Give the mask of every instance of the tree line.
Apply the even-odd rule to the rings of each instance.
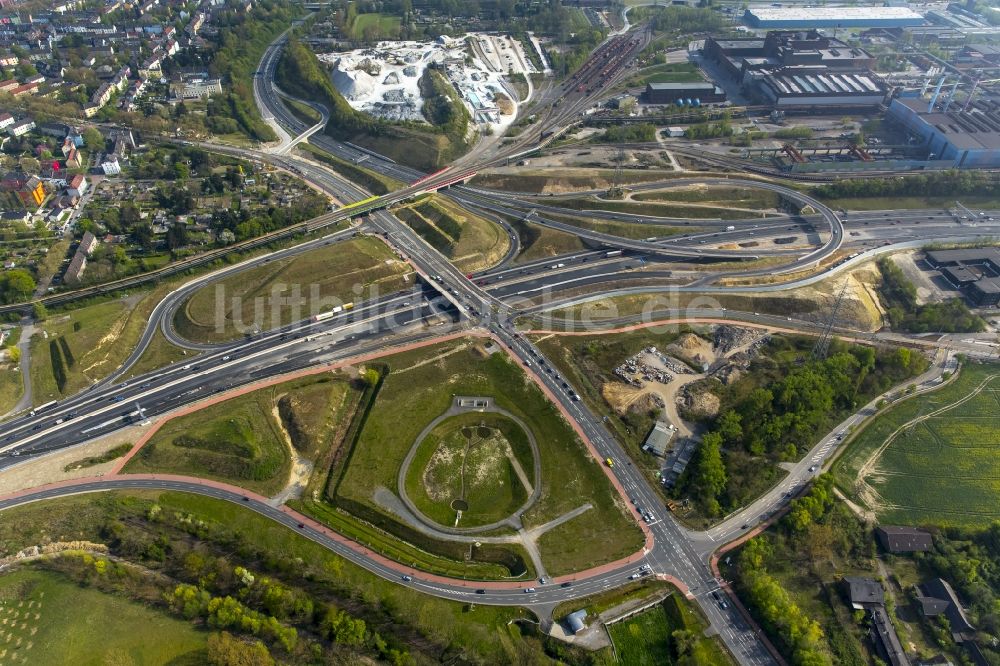
[[[876,352],[873,348],[836,342],[829,357],[779,361],[775,358],[790,358],[782,352],[794,351],[787,341],[773,338],[764,355],[751,366],[749,375],[723,394],[719,415],[711,419],[691,462],[678,483],[678,491],[692,498],[706,515],[716,516],[744,504],[755,491],[745,485],[746,475],[760,476],[761,459],[769,463],[797,460],[812,447],[817,438],[850,412],[893,385],[919,373],[926,367],[927,360],[907,348]]]
[[[936,332],[977,332],[985,330],[985,321],[969,309],[962,299],[954,298],[939,302],[918,303],[916,289],[903,272],[890,258],[882,257],[877,262],[882,277],[879,286],[879,293],[884,302],[891,325],[894,329],[913,333]]]
[[[952,197],[963,195],[973,195],[987,197],[1000,196],[1000,181],[993,174],[967,170],[949,170],[916,175],[887,178],[857,179],[842,179],[816,187],[814,191],[816,195],[822,198],[845,199],[849,198],[880,197],[929,196]]]

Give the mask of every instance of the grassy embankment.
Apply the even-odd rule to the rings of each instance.
[[[582,250],[586,248],[578,236],[565,232],[545,227],[518,219],[509,219],[519,236],[521,251],[515,259],[515,263],[521,263]]]
[[[21,397],[23,392],[23,381],[20,370],[20,359],[7,356],[0,365],[0,415],[5,414],[13,408]],[[4,346],[10,349],[15,348],[20,340],[21,334],[21,328],[13,328]],[[19,352],[14,352],[15,357],[19,357]]]
[[[405,185],[404,183],[356,164],[352,164],[308,143],[302,143],[297,147],[305,156],[318,161],[331,168],[344,177],[375,195],[381,195],[399,189]]]
[[[167,422],[125,467],[126,473],[153,473],[164,472],[209,478],[232,483],[269,496],[275,494],[285,486],[290,468],[290,458],[280,427],[272,417],[273,399],[268,389],[230,399]]]
[[[779,194],[770,191],[744,187],[734,187],[730,188],[697,186],[699,187],[672,188],[645,192],[638,192],[632,195],[632,199],[638,201],[685,203],[736,207],[759,210],[777,208],[780,202]]]
[[[265,388],[212,405],[169,421],[161,427],[124,469],[125,473],[144,473],[167,472],[222,480],[267,495],[274,495],[288,483],[291,464],[289,441],[297,454],[313,460],[326,455],[326,447],[332,445],[335,431],[344,427],[342,419],[349,414],[350,392],[348,377],[339,374],[311,376]]]
[[[411,267],[399,260],[381,241],[371,237],[360,237],[320,247],[295,256],[261,264],[206,285],[194,293],[176,313],[174,323],[178,332],[188,340],[210,342],[236,339],[255,324],[263,331],[297,321],[342,303],[362,301],[375,295],[392,293],[410,284]],[[223,322],[215,321],[221,305]],[[301,301],[295,305],[296,288]],[[224,301],[217,303],[220,293]]]
[[[500,261],[510,248],[510,240],[503,228],[494,223],[472,214],[444,197],[433,195],[395,209],[396,214],[434,248],[447,257],[463,272],[471,272],[491,267]]]
[[[594,198],[570,198],[566,199],[555,199],[545,203],[579,211],[593,210],[625,213],[666,218],[715,219],[743,219],[757,217],[765,218],[770,215],[765,212],[754,213],[750,211],[704,205],[662,204],[663,199],[657,200],[648,199],[637,202],[605,200]]]
[[[500,171],[493,171],[477,175],[471,182],[474,186],[523,193],[567,193],[595,189],[606,189],[615,183],[614,169],[590,168],[538,169],[518,167],[516,173],[508,170]],[[621,176],[621,184],[646,183],[675,178],[684,176],[672,170],[668,171],[625,169]]]

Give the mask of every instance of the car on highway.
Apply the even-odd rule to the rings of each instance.
[[[537,590],[533,587],[529,587],[524,589],[524,593],[535,593],[536,591]]]
[[[813,465],[809,467],[808,471],[811,472],[815,472],[818,468],[818,466],[817,465]]]
[[[567,581],[568,582],[564,582],[559,586],[562,588],[568,588],[572,586],[572,583]]]
[[[411,582],[413,578],[409,575],[405,574],[401,576],[402,581],[407,582]]]
[[[478,589],[474,592],[477,594],[481,594],[480,595],[486,594],[486,590],[484,589]]]

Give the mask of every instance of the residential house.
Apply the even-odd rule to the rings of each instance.
[[[67,189],[67,194],[78,196],[82,196],[88,187],[88,182],[85,176],[81,174],[77,174],[70,179]]]
[[[955,592],[948,582],[940,578],[936,578],[917,586],[917,598],[925,617],[935,617],[943,614],[948,620],[953,639],[957,642],[962,642],[974,639],[976,630],[969,621],[961,604]]]
[[[65,166],[68,168],[72,168],[76,169],[81,168],[82,162],[80,152],[75,147],[71,147],[69,153],[65,157]]]
[[[36,94],[39,88],[39,83],[25,83],[27,84],[20,85],[8,91],[14,98],[19,98],[25,95]]]
[[[7,192],[13,193],[25,208],[29,210],[36,210],[46,198],[46,194],[43,183],[38,177],[19,172],[13,172],[6,175],[0,183],[0,188]]]
[[[16,121],[7,128],[7,132],[10,136],[17,137],[21,136],[29,132],[35,128],[35,124],[33,120],[29,118],[26,118]]]
[[[121,167],[118,156],[113,153],[105,153],[100,163],[100,167],[105,175],[117,175],[121,173]]]
[[[79,283],[86,268],[88,258],[92,253],[98,244],[98,240],[92,233],[88,231],[84,235],[71,261],[64,274],[63,279],[65,283],[70,285]]]
[[[869,578],[849,576],[844,576],[843,581],[846,586],[848,595],[852,608],[857,609],[867,609],[884,605],[884,589],[879,581]]]
[[[883,549],[890,553],[925,552],[931,549],[933,545],[932,535],[928,531],[917,528],[893,526],[878,526],[875,531],[877,538]]]

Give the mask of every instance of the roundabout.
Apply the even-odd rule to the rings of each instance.
[[[530,428],[512,414],[498,407],[487,397],[455,397],[449,409],[429,423],[414,441],[398,472],[397,489],[400,498],[416,519],[433,530],[454,534],[478,534],[502,528],[522,529],[521,515],[533,505],[540,495],[541,467],[537,444]]]

